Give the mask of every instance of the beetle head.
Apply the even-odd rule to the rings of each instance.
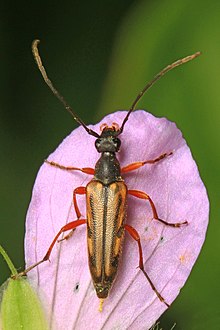
[[[118,124],[116,123],[112,123],[112,126],[108,126],[107,124],[102,124],[100,128],[101,132],[100,136],[95,142],[95,146],[98,152],[118,152],[120,148],[121,142],[119,138],[117,137],[120,129]]]

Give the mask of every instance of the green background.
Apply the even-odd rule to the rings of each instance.
[[[161,318],[161,326],[167,330],[177,321],[176,330],[219,329],[220,321],[220,284],[219,238],[220,232],[219,205],[219,181],[220,155],[219,151],[220,129],[220,64],[220,1],[176,1],[172,0],[140,1],[128,0],[98,1],[90,1],[34,2],[30,5],[27,1],[1,2],[0,9],[0,101],[1,105],[0,110],[0,241],[18,267],[23,267],[23,242],[25,215],[30,200],[32,187],[39,167],[47,156],[73,128],[77,126],[44,84],[34,62],[31,51],[31,41],[38,37],[41,41],[40,50],[50,76],[59,90],[86,123],[94,123],[100,120],[104,115],[117,109],[128,109],[136,95],[153,75],[172,61],[200,50],[204,53],[200,58],[177,69],[169,74],[150,90],[137,107],[147,109],[156,116],[164,116],[177,123],[188,143],[199,168],[201,176],[207,188],[212,208],[207,238],[201,254],[184,289],[179,297]],[[3,282],[9,275],[6,265],[0,260],[0,281]]]

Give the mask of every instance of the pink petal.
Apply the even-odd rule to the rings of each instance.
[[[190,225],[179,228],[168,227],[152,219],[152,212],[148,202],[129,196],[128,201],[128,216],[127,223],[133,226],[139,233],[142,241],[145,269],[156,287],[169,304],[176,298],[189,275],[204,242],[208,221],[209,204],[205,188],[199,176],[199,172],[188,147],[176,125],[163,118],[156,118],[144,111],[135,111],[130,117],[121,136],[122,147],[118,157],[122,166],[137,161],[153,159],[165,152],[174,151],[173,155],[154,165],[147,165],[124,176],[129,189],[143,190],[150,195],[156,206],[160,218],[170,222],[188,221]],[[45,262],[30,272],[29,277],[39,289],[53,329],[135,329],[149,328],[167,308],[158,299],[141,271],[137,267],[139,263],[138,245],[127,234],[117,278],[109,295],[104,304],[102,313],[98,312],[99,301],[93,287],[87,261],[86,226],[81,225],[69,240],[56,244],[51,255],[50,262]],[[53,238],[63,225],[76,219],[71,197],[75,187],[86,185],[93,177],[79,172],[69,172],[55,168],[47,164],[43,164],[37,176],[27,217],[25,245],[27,266],[39,261],[45,254]],[[66,166],[87,167],[94,167],[99,156],[94,146],[95,138],[87,134],[80,126],[69,135],[48,159]],[[105,117],[101,122],[111,125],[113,121],[121,124],[126,112],[116,112]],[[85,196],[78,197],[80,211],[85,217]],[[90,127],[99,134],[100,123]]]

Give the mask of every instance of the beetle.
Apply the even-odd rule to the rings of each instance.
[[[147,90],[166,73],[176,67],[194,59],[200,55],[200,51],[194,54],[183,58],[167,66],[152,79],[137,96],[122,122],[121,126],[114,122],[110,127],[105,123],[100,126],[100,134],[87,127],[85,123],[76,115],[60,93],[57,91],[48,77],[40,57],[38,49],[39,40],[34,40],[32,46],[32,51],[38,67],[46,83],[55,95],[73,117],[86,131],[90,135],[95,136],[95,147],[97,152],[101,154],[94,168],[80,168],[67,166],[56,163],[52,161],[45,160],[46,163],[62,170],[71,171],[78,171],[93,176],[92,180],[84,187],[78,187],[73,190],[73,203],[76,213],[77,219],[64,225],[56,235],[43,259],[21,272],[19,276],[25,275],[35,267],[49,259],[51,253],[54,246],[57,241],[68,239],[79,225],[87,224],[87,230],[88,260],[91,275],[95,290],[100,302],[99,310],[101,311],[104,300],[108,297],[109,293],[117,274],[118,266],[122,248],[125,231],[127,231],[130,235],[137,243],[139,251],[139,267],[148,281],[151,287],[161,302],[169,307],[168,303],[158,291],[149,277],[144,268],[142,248],[139,234],[133,227],[126,223],[127,209],[127,196],[131,195],[137,198],[148,201],[152,210],[153,218],[165,225],[178,228],[189,223],[186,221],[175,223],[169,223],[159,217],[154,202],[148,194],[142,191],[136,190],[130,190],[125,183],[122,175],[138,169],[147,164],[154,164],[172,155],[172,151],[166,152],[154,159],[135,162],[124,167],[121,167],[116,155],[120,149],[121,143],[119,137],[123,132],[126,123],[132,111],[134,111],[138,102]],[[81,214],[77,202],[77,195],[86,195],[86,219],[81,219]],[[71,231],[63,238],[58,240],[61,234],[67,231]]]

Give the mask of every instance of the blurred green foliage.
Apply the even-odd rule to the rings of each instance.
[[[206,243],[189,279],[180,296],[162,318],[160,324],[163,329],[169,329],[177,321],[176,330],[218,329],[220,322],[219,302],[220,288],[218,282],[220,271],[218,251],[220,246],[218,237],[220,233],[219,206],[220,156],[219,150],[220,132],[219,58],[220,54],[219,34],[220,28],[220,5],[219,1],[160,0],[152,1],[117,0],[102,2],[95,0],[81,2],[77,1],[53,2],[40,3],[14,2],[3,2],[1,6],[0,33],[1,38],[0,85],[1,89],[0,126],[1,156],[0,167],[0,220],[1,226],[0,241],[19,266],[23,267],[23,242],[25,215],[31,195],[31,191],[38,168],[47,156],[76,125],[44,84],[34,63],[30,48],[32,40],[38,37],[41,41],[41,53],[50,76],[58,88],[82,119],[89,123],[97,122],[106,114],[115,110],[128,108],[138,93],[152,76],[165,66],[175,60],[199,50],[204,53],[201,57],[171,72],[149,91],[137,107],[147,109],[156,116],[164,116],[177,123],[188,143],[199,168],[201,176],[207,188],[212,206],[209,228]],[[1,283],[9,275],[6,267],[1,261],[0,265]]]

